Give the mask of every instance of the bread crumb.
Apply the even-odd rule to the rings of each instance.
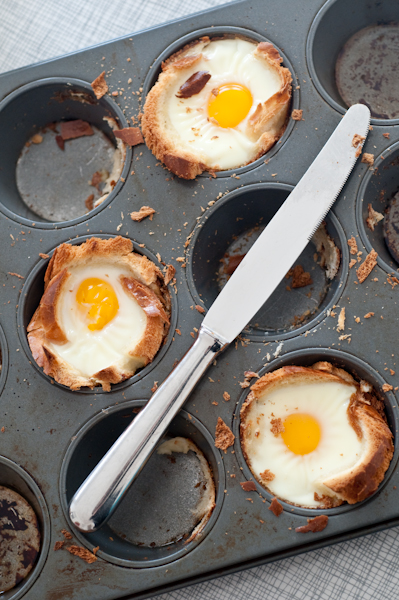
[[[374,316],[375,313],[370,311],[369,313],[368,311],[368,313],[364,315],[364,319],[368,319]]]
[[[360,318],[359,317],[355,317],[355,321],[356,323],[360,323]]]
[[[349,264],[349,268],[351,269],[356,263],[357,265],[357,261],[356,259],[352,259]]]
[[[357,275],[360,283],[363,283],[376,265],[377,265],[377,256],[378,256],[377,252],[373,249],[367,256],[364,261],[357,270]]]
[[[218,417],[215,434],[215,447],[216,447],[222,450],[226,453],[227,449],[234,444],[235,437],[230,429],[222,419]]]
[[[43,259],[48,259],[49,257],[49,255],[44,253],[39,253],[39,256]]]
[[[301,109],[294,109],[291,114],[292,119],[298,121],[302,120],[303,114],[303,110]]]
[[[229,401],[231,397],[229,393],[225,391],[224,393],[223,391],[223,398],[225,401]]]
[[[240,482],[240,485],[244,491],[256,491],[257,488],[256,487],[255,483],[252,481],[246,481],[244,482]]]
[[[382,390],[385,392],[393,390],[393,386],[389,384],[385,383],[382,387]]]
[[[371,231],[374,231],[375,226],[382,220],[384,219],[384,215],[383,214],[379,212],[374,210],[370,202],[368,205],[368,217],[366,220],[367,225]]]
[[[148,217],[150,217],[151,222],[156,211],[150,207],[148,206],[142,206],[139,211],[135,211],[131,213],[130,212],[130,216],[133,221],[137,221],[139,222]]]
[[[363,153],[362,157],[361,162],[369,165],[370,169],[373,166],[374,162],[374,154],[368,153]]]
[[[199,305],[195,305],[195,309],[202,314],[202,313],[206,312],[205,311],[204,307],[203,307]]]
[[[96,561],[97,561],[97,557],[91,552],[85,548],[76,545],[66,547],[66,548],[70,553],[82,559],[89,564],[91,564]]]
[[[386,139],[390,139],[390,133],[384,133],[382,134]]]
[[[304,526],[295,528],[296,532],[304,533],[311,532],[319,532],[325,529],[328,523],[328,516],[324,515],[320,515],[312,519],[307,519],[308,524]]]
[[[303,267],[301,265],[297,265],[287,273],[289,274],[287,275],[292,276],[292,288],[295,289],[305,287],[312,284],[313,282],[309,272],[305,272]]]
[[[283,512],[283,508],[279,501],[278,502],[277,498],[273,498],[273,499],[268,509],[273,512],[273,514],[277,517]]]
[[[152,393],[156,393],[155,392],[158,388],[158,381],[154,381],[154,385],[152,386],[151,391]]]
[[[91,84],[91,86],[94,92],[97,99],[99,99],[105,95],[108,91],[108,86],[105,80],[105,71],[103,71]]]
[[[281,418],[274,418],[270,420],[271,428],[270,430],[276,438],[279,434],[284,432],[285,430],[284,426],[282,422]]]
[[[387,279],[388,283],[391,285],[392,289],[395,287],[399,284],[399,282],[398,278],[392,275],[389,275]]]
[[[39,144],[42,143],[43,139],[42,135],[41,135],[37,133],[32,137],[30,141],[35,144]]]
[[[167,265],[167,266],[164,279],[165,281],[165,285],[168,285],[173,278],[176,272],[176,270],[174,266],[172,265]]]
[[[343,307],[340,312],[338,319],[337,331],[343,331],[345,328],[345,307]]]
[[[354,255],[357,254],[358,250],[357,244],[355,239],[353,235],[351,238],[347,240],[347,242],[350,248],[350,254]]]
[[[56,541],[54,547],[54,551],[57,551],[63,547],[65,543],[65,541]]]
[[[362,142],[366,139],[365,137],[358,134],[355,134],[352,140],[352,146],[356,148],[358,148],[358,146],[362,144]]]
[[[72,535],[71,533],[64,529],[62,529],[61,532],[65,538],[65,539],[70,540],[71,540],[73,536]]]

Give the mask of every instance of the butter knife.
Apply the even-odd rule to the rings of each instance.
[[[246,255],[214,302],[203,321],[196,341],[177,366],[102,459],[73,496],[69,509],[70,519],[74,526],[85,532],[95,531],[109,518],[155,448],[158,442],[204,372],[222,350],[234,340],[270,296],[308,243],[341,191],[355,164],[362,144],[368,133],[370,120],[370,111],[365,105],[357,104],[350,108],[312,164]],[[263,273],[259,277],[260,266]]]

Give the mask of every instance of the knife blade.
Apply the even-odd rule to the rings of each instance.
[[[73,525],[82,531],[88,532],[96,530],[109,518],[155,448],[161,437],[202,375],[218,354],[237,336],[272,293],[305,247],[338,196],[351,172],[359,154],[358,150],[368,133],[371,113],[365,105],[358,104],[350,108],[312,164],[254,244],[218,296],[203,320],[197,340],[178,365],[157,390],[150,400],[114,444],[83,483],[72,498],[69,509],[69,516]],[[353,142],[355,134],[362,137],[357,149]],[[276,248],[280,248],[278,261],[274,260]],[[262,265],[262,277],[258,275]]]

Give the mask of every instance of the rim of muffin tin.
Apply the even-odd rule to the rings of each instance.
[[[286,340],[300,335],[321,323],[327,317],[327,312],[333,305],[337,303],[344,290],[347,281],[349,268],[349,254],[347,242],[347,238],[340,222],[335,214],[330,209],[328,216],[337,232],[341,247],[341,263],[339,268],[340,272],[335,276],[338,280],[337,288],[326,307],[302,325],[297,328],[281,333],[273,332],[258,332],[252,328],[250,332],[244,330],[244,336],[253,342],[260,342]],[[216,211],[225,208],[231,199],[246,192],[264,189],[280,189],[289,193],[293,190],[295,186],[289,184],[270,182],[263,182],[243,186],[229,192],[204,213],[195,225],[194,234],[191,239],[187,251],[186,266],[186,277],[190,293],[195,303],[202,307],[204,303],[197,290],[192,271],[193,252],[204,223],[213,216]]]
[[[7,341],[3,330],[0,324],[0,346],[2,359],[1,360],[0,386],[0,396],[4,388],[7,376],[9,363],[8,348]]]
[[[99,206],[77,218],[71,220],[55,222],[43,222],[39,216],[39,220],[31,219],[24,217],[6,207],[0,199],[0,211],[14,221],[26,226],[33,226],[37,229],[42,229],[51,230],[74,226],[87,221],[98,214],[108,206],[114,199],[122,188],[130,173],[130,166],[133,154],[131,146],[125,145],[125,149],[126,153],[124,163],[118,180],[115,186],[104,201]],[[39,79],[24,85],[9,93],[0,103],[0,114],[3,109],[14,101],[17,97],[38,87],[43,86],[48,86],[52,84],[64,84],[71,88],[75,85],[84,88],[86,92],[95,98],[97,102],[101,101],[105,103],[113,118],[116,118],[122,128],[129,127],[126,117],[117,103],[107,94],[98,100],[95,97],[91,84],[83,80],[71,77],[49,77]]]
[[[78,390],[72,390],[68,387],[55,381],[53,378],[45,374],[43,370],[35,361],[28,343],[24,318],[24,312],[27,300],[33,284],[41,271],[43,271],[43,281],[45,270],[56,248],[63,243],[68,243],[72,245],[79,245],[89,239],[96,237],[102,239],[109,239],[117,237],[111,234],[97,234],[93,233],[62,242],[48,252],[49,258],[37,263],[27,277],[21,293],[17,311],[17,324],[18,334],[24,351],[29,361],[43,378],[51,385],[55,385],[66,391],[73,393],[92,394],[109,394],[113,392],[118,392],[132,385],[147,376],[153,368],[157,366],[163,358],[171,345],[177,321],[178,309],[178,305],[176,296],[168,285],[171,302],[171,313],[169,330],[160,348],[153,361],[137,372],[131,377],[117,384],[111,384],[111,390],[108,392],[104,391],[101,386],[97,386],[92,389],[85,387]],[[133,251],[145,256],[152,262],[162,271],[162,266],[154,254],[147,248],[141,248],[135,240],[127,236],[121,236],[132,241],[133,247]]]
[[[260,377],[281,367],[289,365],[301,366],[307,356],[314,354],[319,357],[308,362],[313,365],[318,360],[324,360],[343,368],[349,372],[356,375],[356,369],[363,370],[368,374],[367,381],[372,384],[379,398],[383,400],[386,408],[390,409],[393,428],[389,427],[394,437],[394,454],[383,480],[375,492],[364,500],[354,504],[349,504],[345,502],[340,506],[333,508],[306,508],[294,505],[277,497],[284,510],[290,513],[312,518],[318,515],[325,514],[332,516],[339,515],[363,506],[380,494],[395,470],[399,454],[399,412],[394,392],[383,392],[382,387],[386,382],[376,370],[366,362],[352,354],[340,350],[318,347],[311,347],[289,352],[272,361],[265,367],[258,371]],[[242,406],[251,390],[250,386],[240,396],[233,415],[232,429],[235,436],[234,450],[238,462],[246,481],[253,481],[256,487],[257,492],[270,503],[276,496],[263,487],[254,477],[244,457],[241,445],[240,426],[240,413]],[[251,383],[255,383],[255,378]]]
[[[388,146],[386,150],[382,151],[375,160],[372,170],[371,169],[367,169],[361,182],[356,199],[356,223],[362,243],[363,243],[368,253],[369,253],[373,250],[373,246],[369,239],[365,222],[363,215],[363,206],[365,193],[375,173],[379,171],[384,163],[390,159],[390,156],[399,150],[399,142],[397,142],[389,146]],[[392,257],[392,264],[387,263],[378,253],[377,260],[377,264],[389,274],[395,274],[399,270],[399,266]],[[397,190],[399,190],[399,176],[398,179],[398,185]],[[389,251],[387,247],[387,252],[389,255]],[[375,210],[375,205],[372,206]]]
[[[345,114],[349,107],[340,105],[326,90],[321,82],[314,64],[313,57],[313,48],[318,28],[330,9],[339,2],[343,2],[343,0],[327,0],[327,1],[318,12],[311,24],[306,42],[306,60],[311,80],[317,91],[328,104],[334,109],[341,114]],[[390,126],[399,124],[399,118],[393,119],[379,119],[371,117],[370,121],[372,125]],[[350,37],[356,33],[355,31],[343,42],[346,43]],[[369,23],[369,25],[378,24],[380,23]],[[361,28],[356,31],[360,31],[363,27]],[[345,104],[343,100],[341,101]]]
[[[215,506],[209,519],[200,533],[191,541],[186,544],[179,550],[163,558],[143,560],[130,560],[116,557],[101,549],[101,542],[94,544],[92,538],[97,532],[85,535],[75,527],[70,520],[66,492],[66,480],[69,464],[74,451],[87,433],[102,420],[115,413],[130,409],[143,407],[149,400],[138,399],[111,406],[103,410],[92,417],[80,428],[76,435],[72,437],[72,441],[69,445],[62,461],[59,480],[59,491],[62,510],[70,528],[79,542],[91,551],[95,545],[100,545],[97,556],[108,562],[119,566],[133,568],[149,568],[156,567],[171,563],[184,556],[193,550],[204,540],[214,527],[218,518],[224,501],[225,477],[224,462],[220,451],[215,447],[213,436],[198,418],[182,409],[177,414],[196,428],[204,438],[208,445],[217,465],[218,473],[218,484],[215,480],[212,467],[207,460],[211,469],[215,487]],[[175,541],[164,547],[173,547]],[[148,548],[149,553],[152,548]]]
[[[36,515],[40,526],[40,549],[38,558],[28,575],[16,586],[0,595],[5,600],[19,600],[33,585],[39,576],[47,559],[50,542],[50,518],[45,499],[37,484],[31,476],[22,467],[6,457],[0,455],[0,471],[5,467],[12,471],[16,474],[18,481],[22,480],[22,484],[27,486],[34,497],[40,509],[41,515],[37,514],[37,510],[32,503],[19,488],[2,482],[0,474],[0,484],[14,490],[18,493],[30,504]]]
[[[155,84],[161,71],[161,64],[173,54],[191,42],[204,36],[209,36],[210,38],[219,37],[228,34],[234,35],[258,42],[269,42],[276,48],[283,59],[283,66],[290,70],[292,78],[292,95],[286,127],[283,134],[270,150],[254,161],[246,165],[232,169],[215,172],[215,178],[230,177],[234,174],[238,176],[262,165],[264,161],[273,157],[282,147],[286,142],[292,131],[296,122],[290,118],[292,110],[299,108],[300,99],[299,90],[296,89],[297,76],[291,63],[285,53],[273,42],[267,38],[252,30],[244,28],[226,25],[202,28],[194,31],[176,40],[165,49],[152,64],[147,74],[143,84],[143,107],[148,93]],[[205,177],[210,178],[209,171],[204,171],[197,178]]]

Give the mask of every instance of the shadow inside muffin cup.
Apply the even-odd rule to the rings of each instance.
[[[288,58],[281,49],[268,39],[254,31],[240,27],[228,26],[217,26],[213,27],[209,27],[194,31],[180,38],[168,46],[154,62],[151,67],[147,75],[143,84],[143,104],[148,93],[158,80],[159,75],[162,71],[162,63],[172,56],[172,55],[186,46],[200,39],[207,36],[212,39],[218,39],[239,37],[255,43],[264,42],[272,43],[283,59],[282,65],[290,70],[292,78],[292,92],[291,105],[288,112],[286,127],[282,136],[270,149],[266,154],[247,165],[227,170],[215,172],[215,177],[230,177],[233,175],[239,175],[259,166],[263,164],[265,160],[271,158],[282,146],[285,143],[292,131],[295,123],[290,117],[292,110],[299,108],[299,92],[296,88],[296,83],[297,79],[293,67]],[[209,172],[205,171],[198,177],[209,177]]]
[[[21,293],[21,297],[17,311],[17,320],[18,332],[24,351],[30,362],[47,381],[47,382],[58,386],[65,390],[71,391],[69,387],[59,383],[44,373],[42,368],[38,366],[33,357],[27,338],[27,328],[35,311],[38,307],[44,291],[44,278],[47,267],[54,250],[49,253],[49,259],[41,260],[28,275]],[[97,386],[92,390],[86,387],[71,392],[75,394],[80,393],[88,394],[109,393],[116,392],[129,386],[146,376],[164,357],[171,343],[177,320],[177,302],[175,294],[170,294],[171,309],[169,330],[160,348],[152,362],[140,369],[131,377],[120,383],[111,385],[111,392],[105,392],[101,386]],[[162,266],[153,253],[146,248],[141,248],[137,241],[131,240],[133,247],[133,251],[146,257],[162,270]],[[110,234],[94,234],[72,239],[64,242],[73,245],[79,245],[93,237],[108,239],[116,237]]]
[[[182,524],[187,523],[192,519],[192,511],[196,502],[197,490],[192,483],[197,476],[189,454],[183,454],[181,463],[177,460],[178,454],[160,456],[170,465],[165,481],[160,477],[155,481],[156,464],[151,470],[151,463],[144,467],[137,480],[132,485],[111,519],[96,532],[87,534],[74,530],[75,536],[90,549],[99,545],[98,556],[109,562],[120,566],[145,568],[162,565],[175,560],[193,550],[210,531],[217,520],[224,499],[225,475],[220,453],[214,446],[214,440],[206,428],[193,416],[182,410],[173,420],[163,439],[178,437],[188,438],[201,450],[212,471],[216,494],[215,507],[202,532],[190,542],[189,537],[193,530],[189,528],[182,537]],[[63,461],[60,477],[60,493],[63,510],[68,521],[68,506],[77,489],[132,420],[146,401],[135,400],[106,409],[91,419],[77,434],[69,448]],[[156,543],[141,545],[129,541],[141,534],[147,540],[173,538],[176,531],[178,539],[162,545]],[[180,492],[179,501],[173,501],[174,488]]]
[[[37,517],[40,536],[40,550],[32,569],[25,578],[20,581],[16,586],[1,594],[2,600],[18,600],[23,597],[38,577],[45,563],[48,553],[50,538],[50,520],[45,500],[38,486],[28,473],[18,465],[6,457],[0,456],[0,485],[16,492],[25,499],[34,511]],[[12,570],[14,565],[10,564],[8,568]],[[7,562],[7,555],[3,559]],[[5,576],[9,575],[6,570]]]
[[[287,198],[293,187],[285,184],[262,183],[250,185],[237,189],[228,194],[203,215],[192,238],[188,255],[186,272],[190,289],[196,303],[209,309],[227,280],[231,262],[234,269],[234,257],[242,258]],[[332,280],[327,278],[325,269],[317,264],[316,249],[314,243],[310,242],[294,264],[302,266],[305,272],[310,274],[312,283],[296,289],[292,288],[293,280],[289,277],[284,278],[277,288],[243,331],[242,336],[255,341],[265,341],[286,338],[299,333],[320,321],[329,307],[336,303],[347,276],[348,254],[346,239],[341,226],[331,211],[326,219],[326,230],[341,253],[341,262],[337,273]],[[280,249],[276,247],[275,256],[265,257],[265,261],[278,259]],[[262,263],[258,269],[258,276],[262,278]]]
[[[396,49],[399,36],[399,4],[390,0],[383,0],[368,2],[361,0],[328,0],[316,16],[309,31],[306,50],[308,65],[312,81],[323,98],[334,108],[343,114],[350,105],[361,102],[370,107],[372,115],[372,124],[393,124],[399,122],[399,112],[397,104],[398,85],[395,73],[399,65],[398,53]]]
[[[328,348],[310,348],[290,352],[274,360],[266,367],[258,371],[260,377],[285,366],[297,366],[310,367],[320,361],[326,361],[332,363],[334,367],[342,368],[353,376],[356,381],[364,380],[372,385],[378,399],[384,402],[385,413],[389,427],[393,435],[394,453],[390,464],[385,474],[384,479],[376,491],[366,499],[355,504],[344,503],[338,507],[317,509],[299,507],[279,499],[284,509],[295,514],[311,517],[321,514],[336,515],[361,507],[379,494],[396,468],[399,454],[399,442],[398,438],[399,424],[399,418],[396,398],[391,391],[383,392],[382,387],[386,382],[375,369],[367,363],[355,356],[345,352]],[[242,394],[237,404],[233,421],[233,432],[236,437],[235,446],[234,446],[238,462],[242,468],[244,477],[248,480],[254,480],[253,475],[244,457],[240,441],[240,411],[250,392],[251,388],[247,388]],[[255,480],[255,484],[258,492],[270,502],[275,497]],[[255,383],[255,379],[250,383]]]
[[[389,273],[397,271],[399,267],[399,226],[398,203],[393,198],[399,191],[399,143],[396,143],[376,158],[373,167],[367,171],[360,186],[356,202],[356,219],[361,238],[368,252],[374,249],[378,255],[377,260],[379,265]],[[367,222],[369,215],[369,204],[377,212],[384,217],[371,229]]]
[[[2,210],[9,216],[27,225],[35,223],[45,228],[74,224],[87,219],[87,214],[102,194],[107,176],[112,176],[107,188],[111,190],[100,206],[107,205],[121,187],[120,175],[127,176],[131,155],[130,147],[119,152],[113,129],[127,126],[126,120],[120,108],[107,95],[97,100],[91,87],[87,82],[70,78],[48,78],[30,83],[9,94],[0,104],[0,130],[2,139],[7,141],[0,147],[0,193]],[[55,138],[60,137],[60,122],[76,121],[77,119],[90,124],[92,133],[64,141]]]

